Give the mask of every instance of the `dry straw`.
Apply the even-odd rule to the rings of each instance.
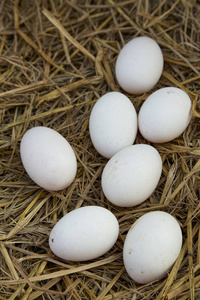
[[[0,151],[1,156],[0,183],[0,300],[29,299],[90,299],[94,300],[131,299],[182,299],[200,299],[200,201],[200,128],[199,124],[200,112],[200,53],[200,2],[193,0],[157,0],[122,1],[116,0],[101,1],[51,0],[1,0],[0,5],[0,103],[1,136]],[[161,78],[153,90],[167,86],[179,87],[188,93],[192,100],[192,120],[183,135],[169,143],[154,145],[162,156],[163,166],[162,176],[158,186],[149,199],[142,204],[130,209],[115,207],[106,200],[102,192],[100,183],[102,170],[107,160],[95,151],[89,136],[88,123],[91,110],[96,100],[105,93],[114,90],[121,90],[116,81],[114,70],[116,58],[122,46],[132,38],[140,35],[150,36],[158,42],[162,49],[165,61],[164,70]],[[133,222],[144,213],[154,210],[161,210],[171,213],[180,223],[184,237],[182,250],[174,266],[162,280],[145,285],[136,284],[128,276],[123,266],[122,253],[123,243],[127,232]],[[109,252],[96,260],[83,263],[73,263],[59,259],[51,253],[48,244],[48,236],[56,221],[71,210],[86,205],[97,205],[105,207],[112,211],[119,220],[120,234],[116,244]],[[37,125],[47,126],[59,132],[70,142],[77,156],[78,170],[75,180],[67,189],[51,193],[42,189],[32,182],[24,170],[20,159],[19,148],[20,141],[26,130]],[[151,92],[138,96],[128,95],[138,111],[142,103]],[[136,143],[146,142],[138,133]]]

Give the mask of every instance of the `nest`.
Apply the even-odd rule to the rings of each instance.
[[[200,6],[198,1],[181,0],[173,1],[136,0],[128,1],[111,0],[105,1],[29,0],[2,0],[0,4],[0,100],[1,136],[0,151],[1,157],[0,180],[0,299],[19,299],[23,300],[44,299],[106,299],[158,299],[200,299],[200,237],[199,224],[200,206],[199,201],[200,183],[200,128],[199,124],[200,112],[200,68],[199,64],[200,58]],[[112,205],[103,195],[101,187],[101,174],[107,160],[98,154],[91,142],[88,127],[89,116],[94,103],[104,94],[111,91],[121,91],[129,97],[138,112],[143,102],[153,91],[166,86],[176,86],[187,92],[192,101],[192,118],[190,124],[181,136],[171,142],[153,145],[160,153],[163,163],[163,172],[159,183],[153,194],[143,204],[130,208],[122,208]],[[122,255],[123,244],[127,233],[133,222],[145,213],[154,210],[162,210],[171,214],[179,221],[183,234],[183,246],[178,259],[163,279],[146,285],[137,284],[130,278],[124,269]],[[55,223],[66,213],[79,207],[88,205],[96,205],[104,207],[113,212],[119,221],[120,233],[117,242],[109,252],[95,260],[80,263],[76,263],[59,259],[50,251],[48,242],[49,234]],[[73,147],[78,161],[78,170],[75,180],[67,189],[57,192],[49,192],[36,185],[25,172],[20,157],[19,147],[22,136],[28,129],[38,125],[50,127],[64,136]],[[131,39],[139,35],[148,36],[156,40],[162,49],[165,62],[161,79],[152,90],[139,96],[127,94],[120,89],[115,77],[115,62],[121,48]],[[138,132],[136,143],[147,143]]]

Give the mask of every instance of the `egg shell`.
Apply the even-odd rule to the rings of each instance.
[[[91,139],[94,146],[99,153],[106,158],[110,158],[116,153],[120,150],[134,143],[136,136],[138,127],[137,122],[137,114],[135,109],[131,101],[123,94],[119,92],[109,92],[98,99],[93,108],[90,115],[89,124],[89,130]]]
[[[159,152],[153,147],[149,145],[145,144],[136,144],[125,148],[121,150],[117,153],[108,161],[103,170],[102,175],[101,183],[103,192],[108,200],[117,206],[126,207],[134,206],[139,204],[146,200],[154,191],[159,181],[161,175],[162,169],[162,161]]]
[[[190,121],[191,117],[191,100],[187,93],[179,88],[173,87],[166,87],[158,90],[151,94],[145,101],[141,107],[138,118],[139,129],[144,138],[151,142],[157,143],[161,143],[168,142],[180,136],[184,131],[187,127]]]
[[[139,36],[129,41],[121,50],[117,58],[115,69],[116,78],[121,88],[131,94],[141,94],[148,91],[153,88],[160,78],[163,70],[164,62],[163,55],[160,47],[156,41],[151,38],[143,36]]]
[[[163,278],[168,271],[177,259],[182,247],[182,231],[176,219],[168,213],[160,211],[154,211],[146,214],[139,218],[131,227],[126,237],[123,250],[124,265],[129,276],[135,281],[142,284],[146,284]]]
[[[96,258],[104,254],[112,248],[118,238],[119,230],[119,225],[115,215],[106,208],[95,206],[86,206],[73,210],[60,219],[53,228],[50,234],[49,243],[51,249],[54,254],[63,259],[73,261],[84,261]]]
[[[60,134],[54,130],[50,128],[41,126],[37,126],[27,131],[22,138],[20,146],[20,153],[22,162],[25,169],[28,174],[33,181],[45,189],[55,191],[63,189],[70,185],[74,179],[76,174],[77,168],[77,163],[76,158],[74,152],[72,148],[66,139]]]

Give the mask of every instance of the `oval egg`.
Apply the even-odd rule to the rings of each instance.
[[[112,248],[118,238],[119,230],[118,222],[115,216],[108,210],[104,208],[96,206],[86,206],[73,210],[60,219],[53,228],[50,234],[49,243],[51,249],[54,254],[63,259],[73,261],[84,261],[96,258],[104,254]]]
[[[129,41],[121,50],[118,56],[116,63],[115,71],[117,80],[120,86],[126,91],[131,94],[141,94],[148,91],[153,88],[160,78],[163,70],[164,61],[163,56],[161,49],[155,40],[151,38],[143,36],[139,36]]]
[[[104,168],[102,175],[101,183],[103,191],[107,199],[114,204],[118,206],[124,207],[128,207],[138,205],[144,201],[152,194],[156,187],[159,181],[161,175],[162,169],[162,161],[159,152],[153,147],[149,145],[143,144],[137,144],[125,148],[121,150],[112,157],[107,163]]]
[[[55,191],[63,189],[70,185],[74,179],[76,174],[77,168],[77,163],[76,158],[74,152],[72,148],[65,138],[60,134],[54,130],[47,127],[40,126],[29,129],[22,138],[20,146],[20,153],[22,162],[25,169],[28,174],[33,181],[45,189]]]
[[[97,101],[92,109],[89,121],[89,130],[91,139],[94,146],[99,153],[106,158],[110,158],[116,153],[120,150],[128,146],[133,144],[135,140],[137,132],[137,116],[136,111],[132,103],[126,96],[121,93],[117,92],[111,92],[104,95],[99,99]]]
[[[151,142],[158,143],[163,143],[168,142],[176,138],[182,134],[187,127],[190,121],[191,117],[191,106],[192,104],[189,96],[184,91],[179,88],[173,87],[166,87],[158,90],[151,94],[145,101],[142,105],[138,116],[138,120],[139,128],[140,132],[144,138]]]
[[[126,237],[123,250],[123,257],[126,270],[130,277],[135,281],[142,284],[146,284],[160,279],[165,276],[176,260],[181,250],[182,244],[182,231],[176,219],[168,213],[160,211],[156,211],[147,213],[138,219],[131,227]]]

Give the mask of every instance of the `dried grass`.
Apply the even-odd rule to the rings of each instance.
[[[200,128],[199,124],[200,112],[200,54],[200,1],[178,0],[156,1],[152,0],[126,1],[111,0],[105,1],[29,0],[1,0],[0,5],[0,83],[0,109],[1,131],[0,152],[1,156],[0,207],[0,299],[76,299],[106,299],[158,299],[199,299],[200,295],[200,204],[199,200],[200,188]],[[186,91],[192,99],[192,119],[184,134],[170,143],[154,145],[161,154],[163,162],[163,172],[158,187],[148,200],[134,208],[130,209],[115,207],[106,200],[101,190],[100,179],[106,160],[96,152],[89,137],[88,122],[91,110],[96,100],[105,93],[114,90],[120,90],[115,78],[114,69],[116,58],[122,46],[132,38],[139,35],[146,35],[155,39],[161,45],[165,60],[164,73],[154,89],[167,86],[177,86]],[[127,232],[133,222],[145,212],[159,209],[168,212],[177,218],[182,228],[184,239],[182,250],[174,266],[162,280],[146,285],[135,284],[129,277],[123,267],[122,253],[123,243]],[[120,233],[117,243],[109,252],[96,260],[83,263],[74,263],[63,261],[51,253],[48,244],[48,236],[56,221],[68,212],[83,205],[98,205],[108,208],[117,216],[120,226]],[[20,140],[27,129],[39,125],[43,125],[53,128],[64,136],[74,148],[78,162],[78,171],[74,183],[66,190],[51,193],[39,188],[28,176],[24,170],[20,159],[19,148]],[[139,96],[128,95],[138,111],[142,103],[152,91]],[[146,142],[138,133],[136,143]]]

